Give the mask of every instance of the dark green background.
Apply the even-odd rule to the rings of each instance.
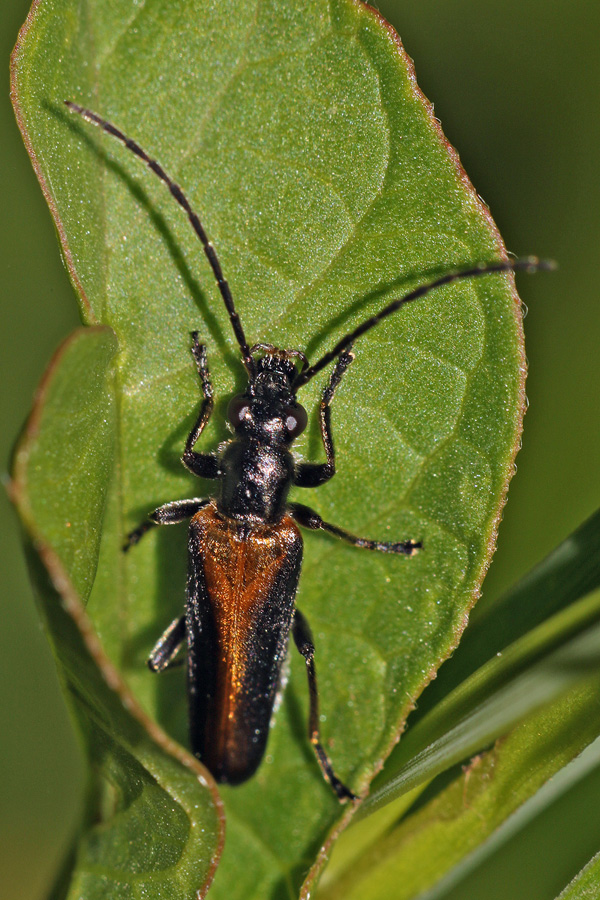
[[[479,193],[490,206],[509,249],[519,255],[532,252],[555,258],[561,266],[557,274],[520,279],[521,295],[531,311],[526,321],[530,411],[526,417],[523,447],[500,534],[499,549],[484,589],[488,601],[540,558],[598,505],[600,456],[597,439],[600,383],[598,259],[600,220],[599,132],[600,62],[598,51],[600,12],[596,0],[504,0],[423,0],[413,3],[390,0],[379,7],[397,29],[415,62],[418,79]],[[0,641],[0,703],[4,714],[1,740],[0,883],[4,900],[42,898],[74,818],[82,785],[82,770],[57,687],[52,661],[37,619],[13,516],[2,494],[2,584],[4,600]],[[2,469],[31,402],[33,391],[60,339],[78,322],[75,301],[59,256],[53,227],[13,120],[6,81],[1,106],[2,304]],[[577,843],[577,826],[586,829],[589,821],[584,804],[595,800],[591,785],[548,818],[536,835],[544,850],[520,840],[519,853],[491,875],[498,893],[486,884],[486,897],[536,900],[554,896],[548,882],[570,878],[568,836]],[[0,36],[5,63],[30,4],[21,0],[5,0],[0,9]],[[482,895],[474,880],[468,900]],[[520,884],[519,871],[528,871],[528,884]]]

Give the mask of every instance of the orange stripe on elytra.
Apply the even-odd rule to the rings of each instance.
[[[286,553],[291,534],[295,534],[298,528],[288,515],[275,526],[255,526],[241,538],[242,532],[237,524],[220,516],[212,503],[195,515],[194,522],[203,529],[200,543],[208,597],[215,621],[219,653],[216,676],[217,692],[214,708],[217,718],[212,722],[211,735],[214,754],[221,759],[241,752],[240,737],[250,738],[240,720],[244,705],[244,677],[248,667],[249,636],[252,632],[256,616],[268,599]]]

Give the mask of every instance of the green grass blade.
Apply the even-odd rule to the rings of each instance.
[[[428,783],[430,777],[473,753],[508,729],[523,713],[523,701],[528,712],[548,695],[553,696],[557,686],[551,678],[546,684],[538,680],[534,692],[521,691],[523,672],[536,656],[566,641],[578,630],[586,627],[596,617],[596,601],[591,597],[569,609],[585,590],[597,584],[600,516],[595,514],[527,575],[488,612],[469,627],[455,655],[444,667],[438,680],[443,682],[441,691],[435,681],[425,693],[408,734],[392,754],[384,771],[375,783],[373,792],[360,814],[376,812],[351,830],[336,848],[327,875],[333,879],[399,821]],[[492,713],[483,703],[478,716],[482,731],[476,735],[475,718],[471,719],[464,703],[473,687],[482,697],[496,689],[492,685],[503,669],[518,676],[512,689],[518,701],[514,704],[505,702],[510,693],[503,695],[503,688],[493,700],[493,707],[500,712],[500,721],[494,724]],[[399,782],[397,788],[400,795],[384,806],[386,799],[394,797],[394,789],[387,793],[393,774],[403,770],[403,763],[411,754],[411,740],[426,753],[422,760],[412,760],[414,784]],[[496,659],[451,694],[449,689],[462,672],[471,672],[477,659],[485,661],[492,652],[497,654],[509,644],[512,636],[516,643],[502,661]],[[558,609],[564,612],[522,640],[526,630],[547,619]],[[478,640],[469,637],[473,626]]]
[[[567,757],[562,755],[568,744],[574,749],[583,735],[588,739],[592,729],[586,726],[568,734],[563,727],[577,724],[570,714],[583,696],[589,704],[596,704],[598,681],[595,688],[582,694],[578,692],[567,696],[556,712],[567,711],[566,723],[560,724],[555,718],[555,729],[562,745],[561,749],[556,745],[556,763],[562,763],[562,767],[511,815],[473,852],[469,854],[431,889],[420,900],[475,900],[486,890],[490,900],[503,900],[507,896],[520,900],[544,900],[555,895],[559,887],[587,857],[590,845],[593,849],[600,819],[596,812],[594,801],[600,777],[600,737],[596,739],[565,765]],[[586,822],[570,822],[571,803],[587,811]],[[522,863],[515,866],[515,854]],[[590,801],[580,802],[586,796]]]
[[[478,605],[457,651],[441,670],[440,675],[423,696],[419,711],[420,716],[439,702],[441,698],[496,654],[550,617],[600,586],[600,510],[563,541],[540,563],[536,566],[513,587],[491,605],[482,604]]]
[[[558,546],[553,552],[481,615],[475,614],[455,654],[443,667],[437,679],[428,688],[420,700],[418,709],[410,720],[411,730],[436,707],[436,716],[445,708],[444,702],[450,693],[480,667],[539,624],[552,617],[553,613],[567,608],[599,584],[598,560],[600,556],[600,513],[596,513]],[[384,773],[377,780],[382,787],[402,765],[404,749],[400,744],[391,754]],[[564,638],[569,635],[568,626]],[[460,691],[454,696],[461,697]],[[572,620],[577,621],[577,613]]]
[[[475,673],[439,704],[405,736],[386,773],[384,786],[375,789],[361,809],[361,815],[402,793],[410,790],[478,751],[510,729],[526,716],[558,696],[599,665],[598,645],[600,608],[600,591],[597,591],[557,615],[518,641]]]
[[[600,679],[597,671],[584,677],[580,684],[546,707],[530,716],[491,748],[471,760],[470,764],[453,772],[451,778],[432,785],[404,818],[386,830],[365,852],[356,854],[351,865],[325,873],[318,900],[381,900],[392,896],[399,900],[460,900],[463,881],[498,848],[523,828],[583,774],[581,767],[572,776],[568,764],[597,738],[599,728],[589,709],[596,708],[600,694]],[[598,764],[598,742],[584,751],[586,771]],[[510,896],[497,891],[493,897]],[[489,888],[485,875],[480,883]],[[343,838],[351,839],[352,829]]]
[[[556,900],[596,900],[600,893],[600,853],[599,851],[560,894]]]

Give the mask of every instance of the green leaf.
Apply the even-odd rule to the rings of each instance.
[[[37,555],[32,557],[32,569],[62,683],[91,767],[90,794],[96,797],[88,812],[85,834],[80,842],[68,898],[107,896],[115,898],[145,896],[177,898],[192,897],[201,884],[209,884],[222,837],[219,799],[198,764],[191,763],[146,718],[101,649],[82,602],[89,594],[97,563],[102,520],[114,462],[117,417],[114,360],[118,345],[114,333],[103,325],[75,332],[57,353],[37,397],[36,404],[18,448],[11,491]]]
[[[135,7],[123,0],[89,2],[40,0],[20,37],[13,63],[13,89],[19,122],[50,205],[86,323],[103,322],[117,333],[120,350],[115,377],[118,459],[106,498],[99,564],[86,609],[107,655],[148,714],[180,742],[187,743],[184,674],[176,671],[154,679],[143,664],[158,635],[182,609],[185,579],[185,530],[154,534],[125,558],[118,550],[124,534],[162,501],[211,491],[192,482],[177,460],[198,405],[198,386],[189,352],[189,331],[197,328],[208,345],[210,367],[219,402],[200,447],[209,448],[228,436],[222,419],[228,396],[243,383],[239,356],[215,284],[191,228],[163,187],[125,150],[64,111],[63,98],[91,106],[141,143],[184,187],[216,246],[250,340],[304,349],[314,360],[353,325],[417,283],[457,265],[502,257],[502,241],[418,89],[412,67],[397,38],[373,10],[353,0],[290,2],[157,2]],[[458,641],[488,564],[517,446],[522,419],[524,366],[519,305],[510,276],[492,276],[441,290],[382,324],[356,345],[356,361],[336,396],[333,416],[339,464],[337,477],[308,499],[327,520],[372,538],[424,539],[425,550],[413,559],[390,558],[340,545],[324,535],[308,535],[298,602],[315,631],[324,741],[342,779],[364,791],[395,741],[417,696]],[[294,896],[307,868],[340,819],[341,809],[322,779],[306,737],[307,693],[302,660],[292,658],[290,683],[270,737],[267,757],[256,777],[243,787],[223,790],[228,812],[228,842],[211,897]],[[302,393],[312,424],[297,449],[309,458],[323,458],[315,409],[325,376]],[[57,492],[48,471],[47,491]]]

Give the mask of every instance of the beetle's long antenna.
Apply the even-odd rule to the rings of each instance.
[[[294,384],[295,390],[305,384],[339,355],[358,338],[403,306],[425,295],[434,289],[461,279],[477,277],[492,273],[522,270],[531,273],[542,270],[550,271],[555,268],[555,262],[540,260],[534,256],[518,260],[508,260],[493,262],[484,262],[470,268],[451,272],[419,287],[402,297],[392,301],[377,313],[364,321],[352,331],[347,334],[317,362],[298,374]]]
[[[93,112],[70,101],[64,101],[69,110],[80,115],[92,124],[96,125],[119,140],[131,151],[146,163],[152,172],[167,185],[171,194],[178,204],[184,209],[193,228],[200,240],[215,277],[218,287],[226,307],[235,336],[239,345],[244,365],[249,375],[254,373],[254,364],[240,319],[235,307],[230,288],[224,276],[216,251],[207,236],[199,217],[194,211],[179,185],[171,179],[157,161],[148,156],[142,148],[113,125]]]

